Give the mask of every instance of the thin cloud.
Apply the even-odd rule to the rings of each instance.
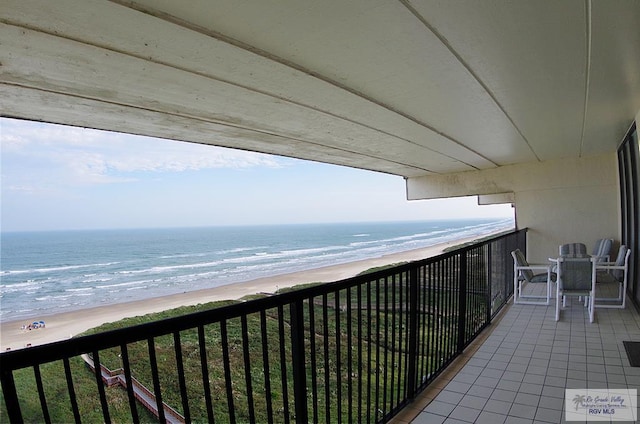
[[[197,144],[155,139],[139,136],[27,121],[0,119],[3,165],[6,177],[16,177],[15,186],[26,186],[25,180],[33,181],[39,176],[45,181],[53,177],[69,184],[103,184],[124,183],[138,180],[146,173],[175,173],[215,169],[282,168],[287,160],[268,155]]]
[[[41,189],[37,187],[29,185],[10,185],[3,188],[6,190],[12,192],[19,192],[31,194],[35,193],[40,191]]]

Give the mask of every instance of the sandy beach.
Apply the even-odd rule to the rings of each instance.
[[[117,321],[127,317],[139,316],[183,306],[200,304],[219,300],[238,299],[250,294],[263,293],[273,293],[281,288],[312,282],[330,282],[352,277],[367,269],[405,261],[412,261],[434,256],[443,252],[448,247],[477,239],[477,236],[419,249],[403,252],[337,265],[263,278],[212,288],[132,302],[120,303],[45,316],[40,316],[14,321],[0,322],[0,351],[38,345],[66,339],[104,323]],[[21,327],[29,322],[43,320],[47,323],[45,328],[25,330]]]

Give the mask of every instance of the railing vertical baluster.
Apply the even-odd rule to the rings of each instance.
[[[416,393],[416,385],[417,381],[416,372],[417,367],[418,325],[418,267],[412,267],[409,272],[409,280],[408,307],[409,311],[408,332],[408,350],[407,389],[407,398],[414,398]]]
[[[156,405],[159,415],[159,419],[160,423],[165,423],[166,421],[165,413],[163,405],[159,375],[156,355],[154,338],[150,337],[152,338],[147,339],[148,348],[150,364],[155,395],[156,399]]]
[[[312,400],[313,420],[314,424],[319,422],[318,407],[318,395],[316,353],[316,344],[315,337],[316,339],[315,324],[315,308],[314,297],[310,297],[308,300],[309,316],[309,342],[310,358],[311,378]]]
[[[457,274],[452,265],[456,257],[454,256],[449,258],[445,263],[443,280],[447,287],[447,293],[448,293],[445,305],[445,310],[448,317],[445,326],[446,335],[448,334],[445,351],[441,365],[446,362],[451,354],[451,347],[453,338],[450,336],[456,335],[455,341],[457,342],[457,320],[455,321],[456,329],[452,328],[454,306],[456,306],[457,298],[457,286],[456,281],[454,278]],[[454,294],[456,295],[454,301]]]
[[[429,373],[429,359],[431,355],[428,354],[430,345],[429,330],[431,321],[430,318],[432,316],[430,304],[430,297],[433,290],[430,289],[428,278],[429,265],[425,265],[420,267],[418,274],[419,283],[418,286],[418,291],[422,304],[420,311],[419,309],[420,325],[419,329],[423,337],[422,337],[420,345],[421,359],[421,367],[418,376],[420,383],[420,387],[423,387]]]
[[[352,323],[351,300],[351,289],[349,286],[346,290],[346,320],[347,328],[346,326],[347,340],[347,403],[348,409],[347,414],[349,423],[353,422],[353,415],[352,411],[353,407],[353,396],[352,373],[353,366],[352,361]]]
[[[452,325],[452,330],[456,332],[457,337],[451,341],[452,343],[451,348],[448,354],[447,360],[449,360],[456,356],[458,349],[458,342],[460,335],[458,328],[460,324],[460,305],[459,298],[461,291],[461,279],[465,279],[460,274],[460,264],[463,253],[459,253],[454,256],[452,262],[451,261],[450,275],[456,277],[453,279],[456,290],[455,295],[451,296],[452,306],[450,310],[458,319]],[[465,321],[463,317],[463,326]]]
[[[42,406],[43,418],[46,424],[50,424],[51,420],[46,399],[43,385],[41,373],[39,365],[34,365],[34,373],[40,402]]]
[[[104,421],[106,424],[111,422],[106,395],[102,378],[101,367],[99,355],[99,351],[96,350],[92,352],[92,357],[94,365],[95,371],[95,377],[98,389]]]
[[[445,311],[444,308],[444,282],[442,276],[443,263],[440,262],[435,263],[432,271],[434,275],[434,284],[436,285],[435,300],[436,308],[434,320],[434,331],[433,331],[435,355],[434,368],[439,369],[442,363],[442,352],[444,348],[447,337],[446,333],[443,329],[443,315]],[[441,335],[441,337],[437,337],[437,335]]]
[[[512,294],[513,286],[513,268],[512,261],[506,261],[501,258],[500,267],[503,278],[501,282],[502,283],[500,288],[504,294],[502,301],[505,305]],[[502,245],[503,249],[499,252],[503,255],[509,254],[512,251],[518,246],[511,240],[513,239],[509,239],[504,243]],[[492,316],[494,316],[497,310],[492,311]]]
[[[411,269],[406,272],[405,302],[404,311],[404,326],[405,342],[404,349],[405,353],[404,358],[405,362],[404,383],[404,399],[410,399],[413,397],[408,390],[408,381],[410,357],[410,329],[411,311],[410,282],[412,270]],[[420,360],[416,352],[414,352],[415,358],[414,368],[418,370],[418,361]],[[419,328],[419,317],[416,317],[416,329]],[[414,270],[418,267],[412,266]],[[416,350],[418,341],[416,340]],[[416,305],[416,311],[418,306]]]
[[[488,267],[487,262],[487,250],[488,244],[480,252],[478,256],[478,265],[483,272],[482,274],[479,274],[478,287],[479,293],[476,295],[477,315],[483,327],[487,321],[487,315],[488,305],[486,301],[489,290],[490,281],[488,275],[486,274]],[[480,313],[484,312],[484,314]]]
[[[486,280],[484,274],[479,272],[487,269],[484,263],[484,250],[480,246],[477,250],[474,267],[468,268],[469,275],[474,279],[474,285],[473,292],[469,294],[473,300],[472,319],[472,327],[473,333],[468,334],[464,344],[467,345],[472,335],[476,333],[477,329],[480,328],[481,322],[485,322],[483,311],[484,311],[486,291]],[[475,274],[473,273],[474,269],[478,270]]]
[[[362,345],[363,341],[362,334],[362,284],[359,284],[356,289],[357,301],[356,307],[358,312],[357,319],[357,340],[358,344],[357,349],[358,367],[357,371],[358,379],[357,395],[358,403],[357,415],[358,421],[362,421],[362,376],[363,368]]]
[[[450,258],[448,262],[448,268],[446,274],[449,281],[450,292],[448,306],[447,310],[449,315],[448,329],[450,333],[456,335],[455,339],[450,336],[444,363],[447,363],[452,356],[457,350],[457,345],[459,334],[458,328],[459,322],[459,299],[458,299],[460,287],[459,280],[459,258],[460,254],[458,253]]]
[[[290,423],[290,411],[289,406],[288,385],[287,360],[286,354],[285,345],[284,312],[282,304],[278,308],[278,316],[280,347],[280,357],[281,377],[283,401],[283,405],[284,419],[286,424]]]
[[[468,263],[467,269],[468,273],[467,296],[467,307],[468,313],[467,322],[467,331],[465,337],[465,347],[470,336],[475,333],[475,329],[477,328],[477,324],[476,315],[479,310],[479,306],[477,300],[478,295],[482,289],[482,277],[473,272],[476,267],[480,265],[480,248],[475,248],[469,251],[472,255],[472,262],[470,267]]]
[[[425,369],[427,365],[426,362],[425,350],[428,343],[428,325],[427,321],[428,315],[427,300],[428,294],[428,290],[425,265],[417,268],[416,273],[417,282],[416,287],[418,295],[417,316],[417,330],[422,336],[419,343],[416,347],[420,353],[420,356],[417,351],[416,354],[420,359],[420,366],[416,368],[417,387],[422,388],[423,382],[422,377],[426,375]]]
[[[502,287],[505,291],[504,302],[506,303],[508,299],[512,297],[513,293],[513,277],[514,279],[512,261],[502,261],[502,271],[506,277],[504,279]],[[520,246],[513,240],[509,240],[509,242],[507,245],[507,252],[511,252]],[[525,251],[521,249],[521,251]]]
[[[496,243],[494,242],[489,244],[487,250],[487,295],[485,299],[487,311],[485,319],[488,326],[491,322],[491,316],[493,312],[491,305],[493,297],[493,247]]]
[[[187,423],[191,421],[186,384],[184,367],[182,351],[181,344],[180,333],[177,331],[173,333],[174,339],[174,344],[176,361],[178,374],[181,397],[183,409],[183,415]]]
[[[463,332],[462,337],[463,342],[462,345],[463,349],[466,344],[467,336],[471,330],[472,327],[471,316],[473,309],[473,302],[471,295],[475,286],[475,280],[472,275],[469,275],[465,272],[461,277],[465,283],[461,284],[461,290],[464,294],[464,304],[465,308]],[[471,268],[474,264],[474,249],[469,249],[461,255],[461,258],[466,258],[467,268]],[[462,350],[457,350],[458,354],[462,352]],[[464,290],[462,290],[463,284],[464,286]]]
[[[211,389],[209,379],[208,359],[207,354],[205,333],[203,325],[198,325],[198,341],[201,365],[201,369],[204,393],[206,407],[208,420],[209,424],[214,424],[215,422],[212,399]]]
[[[307,395],[306,388],[305,350],[304,341],[304,304],[302,298],[297,301],[290,304],[291,328],[292,360],[295,415],[297,424],[306,424],[308,420]]]
[[[478,303],[484,311],[484,316],[481,317],[483,323],[482,328],[484,328],[490,321],[490,309],[491,287],[490,268],[491,270],[490,261],[490,255],[491,245],[487,244],[483,250],[481,257],[480,266],[482,266],[484,271],[482,275],[481,288],[483,291],[484,296],[478,296]],[[486,302],[488,298],[489,302]]]
[[[398,275],[393,275],[391,278],[391,330],[391,343],[390,347],[391,351],[391,364],[390,362],[391,372],[389,390],[389,407],[386,411],[387,413],[394,408],[394,394],[396,370],[396,329],[397,323],[396,319],[397,315],[396,306],[396,294],[398,287]]]
[[[383,368],[380,359],[380,353],[381,337],[380,333],[381,309],[380,295],[381,297],[380,288],[381,280],[377,279],[376,282],[376,353],[376,370],[375,385],[374,389],[375,393],[375,400],[374,421],[377,422],[380,409],[380,373]]]
[[[436,360],[436,351],[435,336],[436,320],[437,316],[436,293],[437,289],[434,280],[434,264],[429,264],[425,270],[425,273],[428,285],[426,289],[426,293],[428,297],[427,306],[428,304],[428,314],[426,314],[428,335],[428,341],[426,344],[424,354],[427,359],[426,369],[424,375],[429,376],[429,380],[433,378],[434,368],[434,364]]]
[[[227,329],[227,322],[225,318],[220,321],[221,341],[221,346],[223,358],[223,363],[225,378],[225,382],[229,419],[231,424],[236,424],[235,409],[233,395],[232,380],[230,366],[229,349]]]
[[[469,321],[468,327],[470,330],[465,338],[465,346],[466,346],[470,338],[476,331],[479,325],[478,317],[484,306],[484,296],[480,298],[480,296],[484,291],[483,276],[477,272],[472,272],[476,270],[480,271],[483,267],[481,259],[483,258],[482,249],[481,247],[474,249],[473,265],[468,268],[469,279],[472,283],[472,287],[468,289],[468,293],[467,298],[470,305],[468,308],[470,312],[468,321]],[[482,304],[478,301],[482,298]],[[481,320],[484,321],[484,316]]]
[[[464,290],[460,289],[464,294],[464,304],[465,308],[464,321],[464,330],[462,335],[463,345],[462,343],[463,349],[466,344],[467,336],[471,330],[473,322],[471,318],[474,304],[471,295],[475,286],[475,280],[472,275],[465,273],[461,276],[465,282],[464,285]],[[471,268],[474,264],[474,249],[470,249],[461,255],[461,258],[466,258],[467,268]],[[461,353],[462,351],[457,352]]]
[[[68,390],[70,397],[72,409],[74,415],[74,419],[76,423],[80,423],[81,419],[74,387],[71,369],[70,362],[68,358],[64,358],[63,361],[65,372],[65,374]]]
[[[329,336],[328,313],[328,297],[325,292],[322,299],[323,305],[323,320],[324,348],[324,352],[323,356],[324,358],[325,390],[325,415],[327,424],[331,424],[331,415],[330,411],[331,403],[330,379],[329,356]]]
[[[513,268],[512,261],[501,260],[501,269],[503,274],[502,289],[504,292],[503,301],[504,305],[512,295],[513,285]],[[507,254],[515,249],[518,246],[513,242],[507,243],[506,251],[503,251],[503,254]],[[495,311],[493,315],[495,317]]]
[[[452,277],[456,274],[452,274],[451,263],[453,258],[449,257],[444,263],[442,267],[440,267],[443,289],[443,313],[441,317],[442,323],[441,327],[442,327],[443,334],[449,335],[445,338],[443,350],[441,356],[440,367],[444,363],[449,355],[452,337],[455,333],[451,328],[451,322],[452,310],[454,305],[452,301],[453,293],[456,288],[453,284]]]
[[[395,350],[397,354],[397,366],[393,366],[397,369],[396,376],[396,380],[394,384],[395,392],[394,409],[399,405],[401,393],[405,390],[403,386],[403,382],[406,381],[405,369],[403,367],[403,357],[406,353],[406,349],[404,347],[403,340],[407,338],[403,336],[405,325],[404,312],[406,309],[403,304],[404,300],[404,292],[403,287],[405,283],[406,277],[404,272],[398,274],[397,281],[398,287],[398,291],[395,316],[397,314],[397,346]]]
[[[273,417],[272,394],[271,387],[269,353],[268,354],[269,342],[267,332],[267,328],[266,311],[261,309],[260,314],[261,331],[262,343],[262,349],[264,369],[265,391],[268,424],[273,424]]]
[[[372,346],[373,342],[372,335],[372,313],[371,284],[370,280],[367,284],[367,373],[366,406],[367,411],[366,416],[366,422],[371,422],[371,390],[372,392],[371,383],[371,376],[372,370],[371,366],[372,362]]]
[[[389,276],[384,277],[384,349],[384,363],[383,388],[382,411],[381,418],[385,416],[388,412],[387,405],[387,398],[388,380],[387,376],[389,363],[388,364],[389,341],[389,322],[388,318],[389,312],[389,294],[388,292],[389,286],[388,282]]]
[[[255,411],[253,399],[253,392],[251,374],[251,364],[249,344],[248,333],[247,317],[244,313],[241,317],[242,341],[244,363],[245,383],[246,385],[247,401],[250,423],[255,423]]]
[[[401,311],[403,318],[403,326],[404,342],[403,349],[404,353],[403,357],[404,359],[403,382],[402,386],[403,388],[403,399],[410,399],[412,395],[408,395],[408,381],[407,381],[409,369],[409,349],[410,341],[409,337],[410,325],[410,275],[412,271],[410,270],[405,271],[404,305]],[[412,269],[416,267],[413,265]],[[413,365],[417,365],[417,363]]]
[[[440,287],[439,294],[440,299],[439,300],[440,303],[438,321],[438,335],[440,335],[441,341],[438,354],[438,367],[441,367],[444,361],[443,359],[448,353],[449,340],[452,335],[446,321],[449,313],[449,307],[448,307],[453,287],[451,287],[450,281],[446,281],[447,269],[451,258],[447,258],[437,267],[438,275],[438,283]]]
[[[508,261],[502,260],[501,263],[502,275],[503,273],[502,289],[504,293],[503,299],[503,303],[506,304],[507,300],[511,297],[513,288],[513,270],[512,261]],[[506,249],[501,252],[505,255],[514,250],[519,246],[509,238]]]
[[[335,351],[336,359],[336,394],[337,416],[337,422],[342,423],[342,391],[341,370],[342,366],[341,355],[341,337],[340,318],[341,314],[340,309],[340,291],[335,291],[334,305],[335,311],[335,329],[336,353]]]
[[[125,376],[126,386],[131,414],[132,414],[132,420],[134,423],[138,423],[139,419],[137,411],[136,400],[134,394],[130,365],[127,345],[122,343],[121,348],[121,359],[122,359]]]
[[[407,312],[407,308],[404,302],[404,292],[403,288],[405,284],[408,284],[406,271],[399,274],[398,309],[398,366],[396,392],[396,406],[400,404],[401,398],[401,394],[404,392],[403,396],[406,395],[406,358],[407,350],[405,345],[403,345],[403,340],[407,340],[407,336],[403,338],[404,331],[408,331],[408,327],[406,325],[405,313]],[[405,356],[404,367],[403,366],[403,356]]]
[[[444,281],[442,277],[442,268],[444,267],[444,263],[438,262],[434,268],[434,276],[437,287],[436,297],[435,301],[437,302],[436,329],[434,333],[435,344],[434,345],[436,349],[436,362],[435,366],[438,370],[442,363],[443,350],[448,336],[443,326],[443,317],[445,312],[446,312],[444,307],[445,303]]]
[[[472,286],[467,289],[468,292],[467,299],[469,314],[469,322],[468,327],[470,330],[465,338],[465,347],[472,334],[474,334],[479,322],[477,318],[482,309],[484,302],[481,305],[478,301],[480,295],[484,292],[483,277],[478,272],[474,272],[474,270],[480,270],[483,266],[480,260],[482,256],[482,252],[480,248],[474,250],[473,263],[468,268],[469,279],[472,283]],[[484,296],[480,299],[484,300]],[[482,319],[484,322],[484,314]]]
[[[403,399],[409,399],[412,397],[408,391],[408,382],[410,354],[410,325],[411,309],[410,305],[411,301],[410,294],[410,282],[412,269],[416,269],[414,265],[412,268],[405,273],[405,280],[406,282],[405,287],[403,316],[404,326],[403,334],[405,335],[404,340],[404,368],[403,377],[404,381],[403,386]],[[417,361],[413,366],[417,368]],[[417,356],[413,359],[417,360]]]
[[[10,422],[23,422],[22,412],[21,411],[13,374],[13,369],[7,369],[4,367],[0,367],[1,383],[3,396],[4,398],[7,414]]]
[[[458,354],[462,353],[465,345],[465,333],[467,317],[466,316],[467,278],[467,256],[470,249],[460,253],[459,276],[459,285],[458,308],[458,329],[457,352]]]

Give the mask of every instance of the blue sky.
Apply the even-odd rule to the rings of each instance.
[[[512,209],[508,205],[476,206],[476,197],[436,200],[406,201],[404,180],[400,177],[344,167],[250,152],[94,130],[0,118],[2,231],[203,226],[333,222],[393,221],[483,217],[513,217]]]

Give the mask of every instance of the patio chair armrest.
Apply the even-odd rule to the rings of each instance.
[[[596,270],[624,270],[627,268],[623,265],[608,265],[596,264]]]
[[[518,270],[524,269],[533,270],[547,270],[551,271],[552,265],[532,264],[534,265],[530,264],[527,266],[516,266],[517,271]]]

